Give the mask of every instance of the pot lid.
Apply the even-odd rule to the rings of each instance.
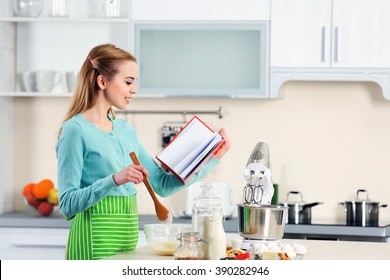
[[[320,201],[310,203],[306,203],[303,199],[303,197],[301,193],[297,191],[290,191],[287,195],[286,200],[282,205],[288,206],[292,207],[292,206],[304,209],[307,208],[313,207],[317,205],[323,204],[323,202],[318,202]],[[289,200],[289,197],[291,194],[295,195],[299,195],[301,201]]]
[[[371,201],[369,198],[368,191],[364,189],[358,189],[356,195],[356,200],[352,201],[345,201],[348,203],[378,203],[380,202]],[[363,197],[359,194],[361,194],[364,193],[366,195],[365,198],[361,198]]]

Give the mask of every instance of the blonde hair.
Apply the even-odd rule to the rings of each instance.
[[[125,60],[137,62],[136,58],[128,52],[121,49],[111,44],[102,44],[91,49],[81,68],[78,81],[71,103],[70,107],[63,121],[64,122],[70,119],[76,115],[85,111],[93,107],[94,106],[95,96],[98,93],[99,87],[97,83],[97,79],[99,75],[104,76],[109,82],[118,72],[118,65]],[[114,112],[111,107],[106,113],[115,117]],[[61,135],[61,129],[58,134]]]

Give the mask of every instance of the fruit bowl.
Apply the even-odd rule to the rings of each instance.
[[[49,180],[45,179],[36,184],[34,183],[27,184],[23,189],[24,200],[25,204],[29,207],[30,211],[36,214],[43,216],[49,216],[54,213],[58,212],[58,203],[59,205],[58,196],[58,190],[54,188],[54,184]]]
[[[147,240],[149,246],[157,255],[166,256],[172,256],[177,247],[181,244],[178,239],[178,234],[185,232],[192,232],[192,224],[145,224],[144,227],[144,233]]]
[[[45,216],[49,216],[54,215],[59,213],[59,209],[58,205],[54,205],[44,200],[40,201],[38,205],[36,206],[29,205],[29,204],[25,198],[24,201],[31,213],[35,214],[33,215]]]

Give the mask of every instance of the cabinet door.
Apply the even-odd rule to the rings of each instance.
[[[52,260],[54,259],[61,260],[65,259],[65,251],[69,230],[64,228],[0,228],[0,259],[16,260],[17,259],[30,260],[34,259],[41,260]]]
[[[331,0],[273,0],[271,4],[271,58],[270,63],[271,67],[329,67],[331,54],[331,10],[332,4]]]
[[[334,55],[332,67],[344,67],[367,68],[373,67],[378,68],[385,68],[390,67],[390,6],[390,1],[386,0],[333,0],[333,14],[334,46]]]

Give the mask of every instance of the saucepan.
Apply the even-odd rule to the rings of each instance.
[[[368,197],[368,191],[364,189],[358,189],[356,196],[356,201],[350,201],[340,202],[339,205],[343,205],[345,207],[346,215],[346,224],[349,226],[377,227],[379,223],[379,208],[383,207],[387,207],[387,204],[380,205],[379,202],[370,201]],[[364,199],[359,198],[359,194],[366,194],[366,198]]]
[[[287,221],[285,221],[289,224],[311,224],[311,211],[312,207],[322,204],[324,203],[322,202],[305,203],[303,200],[303,197],[301,193],[297,191],[290,191],[287,195],[286,201],[279,205],[283,205],[288,207],[288,214]],[[300,197],[299,201],[294,202],[291,198],[291,195],[299,196]]]

